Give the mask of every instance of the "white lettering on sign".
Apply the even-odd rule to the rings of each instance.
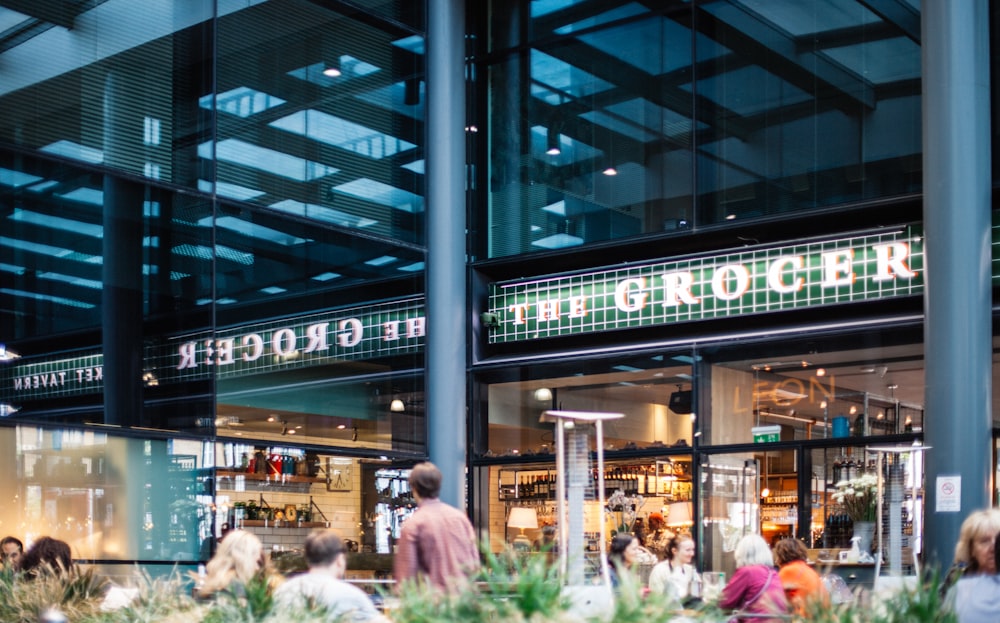
[[[359,319],[350,318],[352,319],[341,320],[338,325],[340,333],[338,335],[338,344],[342,347],[352,347],[357,345],[361,340],[363,336],[363,326]]]
[[[331,356],[332,344],[341,349],[348,349],[358,346],[365,336],[365,326],[359,318],[345,318],[336,322],[336,330],[331,329],[331,322],[321,322],[298,327],[281,327],[274,330],[266,337],[260,333],[248,333],[237,337],[213,338],[182,343],[177,346],[177,370],[197,369],[200,365],[224,367],[240,361],[250,363],[254,362],[269,354],[280,358],[291,359],[301,354],[312,354],[316,356]],[[371,328],[383,342],[396,342],[402,339],[416,339],[426,336],[426,321],[424,315],[404,319],[384,321]]]
[[[13,377],[13,387],[15,392],[25,392],[33,390],[48,390],[64,388],[73,388],[77,386],[103,382],[103,366],[79,368],[69,371],[50,372],[38,374],[27,374]]]
[[[851,285],[854,281],[855,276],[852,271],[853,249],[823,253],[821,255],[823,266],[823,279],[821,285],[825,288],[835,287],[845,285]]]
[[[632,312],[641,310],[645,305],[647,294],[641,291],[645,288],[645,278],[629,278],[621,281],[616,285],[614,299],[617,308],[624,312]],[[632,288],[636,289],[640,292],[629,293]]]
[[[714,273],[712,281],[712,288],[714,296],[721,300],[734,300],[740,298],[748,290],[750,282],[750,274],[746,267],[739,265],[726,265],[721,267]],[[734,287],[730,290],[728,285],[730,281],[734,281]]]
[[[772,263],[768,270],[768,284],[771,289],[780,293],[793,293],[802,289],[804,282],[804,278],[798,277],[792,280],[791,283],[786,283],[782,277],[787,270],[793,272],[798,269],[802,269],[804,264],[804,258],[801,256],[780,257]]]
[[[857,281],[859,268],[863,268],[865,278],[875,282],[904,282],[916,279],[920,273],[910,267],[914,254],[908,241],[870,243],[865,253],[864,264],[856,264],[854,247],[811,253],[793,253],[742,263],[709,264],[699,272],[682,270],[655,273],[650,278],[639,276],[603,281],[600,274],[594,275],[594,304],[577,294],[556,299],[558,288],[575,288],[569,281],[559,278],[546,281],[544,288],[539,287],[537,300],[531,301],[533,284],[509,285],[510,296],[518,298],[517,302],[503,301],[507,313],[504,321],[515,326],[524,325],[533,319],[546,330],[558,329],[562,318],[586,319],[591,309],[607,309],[612,302],[617,310],[626,314],[642,314],[651,306],[660,306],[652,313],[697,313],[693,308],[703,303],[703,298],[718,301],[737,301],[753,295],[750,307],[759,305],[760,288],[779,295],[794,295],[809,286],[823,290],[851,287]],[[702,280],[696,284],[696,275]]]
[[[909,245],[902,242],[896,242],[873,246],[877,260],[877,269],[874,281],[882,281],[893,280],[897,275],[906,279],[912,279],[918,274],[910,269],[905,263],[909,255]]]
[[[411,318],[408,318],[406,322],[406,338],[414,338],[423,337],[425,334],[425,321],[424,317],[415,317]]]
[[[662,303],[664,307],[677,307],[682,304],[691,305],[697,305],[700,301],[698,298],[692,295],[691,290],[693,283],[694,275],[690,272],[670,272],[662,275],[663,287],[663,301]]]

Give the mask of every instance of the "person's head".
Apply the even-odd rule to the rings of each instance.
[[[206,593],[211,593],[225,589],[234,581],[245,584],[266,567],[267,559],[261,541],[253,534],[244,530],[232,530],[219,542],[217,551],[206,566],[207,576],[202,590]]]
[[[955,550],[955,563],[966,565],[968,573],[985,573],[990,574],[997,573],[998,568],[995,559],[995,543],[997,535],[1000,534],[1000,509],[990,509],[973,511],[962,523],[958,540]]]
[[[304,551],[306,562],[310,568],[328,568],[334,570],[338,576],[342,575],[346,567],[346,548],[340,536],[333,529],[321,529],[312,531],[307,537],[304,544]]]
[[[427,462],[423,462],[414,466],[409,477],[409,482],[411,490],[421,499],[430,499],[437,498],[440,492],[442,477],[440,470],[433,463]]]
[[[679,533],[669,540],[667,547],[666,558],[674,563],[681,564],[690,564],[694,558],[695,550],[695,544],[692,537],[688,534],[684,533]]]
[[[772,553],[766,541],[760,535],[754,534],[747,534],[740,539],[735,549],[734,554],[736,566],[738,568],[751,565],[758,565],[773,566],[774,562]]]
[[[609,550],[609,558],[612,563],[621,566],[628,567],[632,566],[637,558],[639,550],[639,542],[637,538],[631,534],[627,533],[618,533],[612,539]]]
[[[31,546],[21,557],[18,566],[19,570],[29,575],[34,575],[44,572],[62,574],[70,571],[73,567],[73,561],[70,547],[66,542],[46,536],[38,539]]]
[[[653,512],[649,516],[647,522],[648,527],[650,531],[658,531],[664,527],[664,519],[662,514]]]
[[[11,536],[5,536],[0,542],[0,554],[5,565],[17,566],[20,558],[23,552],[23,545],[21,541],[15,537]]]
[[[806,561],[808,557],[808,551],[804,544],[799,540],[794,538],[785,538],[778,541],[775,546],[773,555],[775,561],[780,567],[797,560]]]

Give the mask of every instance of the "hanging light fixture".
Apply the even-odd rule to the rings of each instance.
[[[392,400],[390,404],[390,412],[405,412],[405,405],[402,400],[397,398]]]
[[[555,127],[549,127],[547,131],[547,144],[546,155],[555,156],[561,154],[561,144],[560,146],[561,135]]]

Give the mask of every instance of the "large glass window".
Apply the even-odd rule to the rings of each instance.
[[[16,535],[27,544],[41,536],[50,536],[70,543],[75,558],[100,561],[117,560],[144,561],[197,561],[208,555],[212,527],[210,491],[204,488],[204,469],[212,464],[205,458],[209,447],[202,442],[182,439],[158,440],[128,438],[97,431],[20,426],[0,428],[0,442],[6,450],[3,455],[11,476],[3,480],[5,504],[0,512],[6,533]]]
[[[702,406],[701,412],[708,414],[703,431],[704,444],[714,445],[752,442],[755,434],[768,434],[762,430],[776,427],[776,441],[860,437],[920,431],[923,427],[924,373],[921,343],[905,345],[883,344],[860,348],[825,352],[805,345],[799,352],[779,344],[752,354],[735,352],[736,360],[720,360],[712,356],[705,369],[710,404]]]
[[[633,2],[614,7],[574,2],[495,2],[489,18],[488,258],[578,246],[646,234],[674,232],[738,220],[921,191],[921,154],[919,6],[903,2],[891,13],[876,13],[857,0],[811,0],[804,2],[714,2],[681,3],[654,10]]]
[[[482,397],[487,415],[482,435],[483,443],[476,452],[490,456],[518,457],[537,454],[550,455],[553,449],[552,425],[538,422],[540,415],[547,410],[585,411],[623,413],[626,417],[604,424],[605,451],[675,447],[690,448],[693,440],[694,420],[692,402],[690,356],[662,354],[624,358],[613,361],[578,362],[528,370],[525,374],[537,378],[513,379],[519,373],[505,372],[484,375],[486,386]]]
[[[426,101],[423,70],[423,33],[395,18],[383,18],[376,12],[361,19],[325,8],[321,3],[290,0],[260,3],[219,17],[216,92],[205,91],[199,101],[202,116],[217,118],[216,138],[197,145],[205,189],[224,197],[265,206],[279,216],[346,229],[367,236],[384,236],[418,243],[423,240],[424,188],[424,108]],[[416,259],[395,257],[393,269],[413,271]],[[362,252],[353,263],[361,266],[381,256]],[[258,227],[258,240],[267,234]]]
[[[20,12],[2,8],[4,29],[0,60],[6,69],[0,77],[0,99],[4,114],[0,124],[0,140],[59,158],[94,165],[106,165],[136,176],[191,186],[197,185],[196,145],[206,139],[209,117],[198,113],[198,99],[211,85],[210,65],[206,61],[212,39],[208,32],[214,12],[212,2],[187,3],[154,0],[138,5],[121,0],[57,8],[19,4]]]

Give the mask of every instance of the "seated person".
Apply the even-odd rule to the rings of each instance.
[[[343,580],[347,564],[344,543],[336,532],[330,529],[320,529],[312,532],[305,540],[304,551],[309,571],[291,578],[279,587],[275,593],[275,612],[284,609],[302,609],[317,605],[327,609],[328,621],[343,621],[352,623],[383,622],[389,621],[377,611],[368,595],[357,587]]]
[[[807,564],[808,550],[802,542],[795,538],[783,538],[775,545],[773,554],[775,561],[779,567],[779,578],[785,591],[786,597],[794,613],[802,617],[807,617],[809,610],[809,602],[817,600],[824,604],[829,604],[829,596],[818,573]]]
[[[70,547],[66,542],[46,536],[38,539],[20,558],[17,568],[25,577],[30,579],[42,574],[49,574],[59,576],[72,573],[74,569],[73,560]]]
[[[200,586],[196,587],[196,595],[201,598],[209,598],[223,591],[228,591],[238,596],[243,596],[246,584],[256,577],[265,578],[272,589],[281,578],[272,571],[261,541],[252,533],[242,530],[232,530],[219,543],[218,550],[206,566],[206,576]]]

